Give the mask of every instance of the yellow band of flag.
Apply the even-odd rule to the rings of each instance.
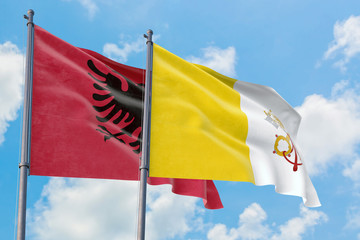
[[[226,77],[206,67],[190,63],[180,58],[155,44],[154,45],[152,101],[151,130],[150,176],[161,177],[222,180],[255,182],[250,160],[249,148],[246,144],[248,125],[247,117],[240,107],[240,94],[232,88],[236,80]]]

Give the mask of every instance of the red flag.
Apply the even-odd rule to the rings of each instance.
[[[145,70],[120,64],[92,51],[75,47],[35,25],[34,44],[34,56],[31,147],[31,164],[30,171],[31,175],[132,180],[139,180],[139,164],[141,132],[143,86],[145,77]],[[149,178],[148,183],[153,185],[166,184],[172,184],[172,191],[177,194],[194,196],[203,198],[205,207],[211,209],[222,208],[222,204],[214,183],[208,180],[189,180],[181,179]]]

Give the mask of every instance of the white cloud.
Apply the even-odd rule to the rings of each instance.
[[[81,6],[87,10],[88,16],[91,20],[94,17],[99,8],[98,7],[94,0],[75,0],[80,3]],[[68,1],[69,2],[73,0],[62,0],[64,1]]]
[[[103,48],[103,53],[108,57],[114,60],[122,63],[126,63],[128,59],[128,56],[133,53],[138,53],[144,51],[146,47],[144,38],[138,38],[136,41],[128,43],[129,42],[120,41],[120,45],[123,47],[119,47],[117,44],[111,43],[106,43]]]
[[[30,211],[29,217],[31,221],[29,225],[33,239],[50,239],[48,240],[66,239],[70,240],[75,239],[134,239],[136,235],[136,215],[135,215],[137,203],[136,194],[137,186],[135,182],[124,183],[126,182],[77,179],[66,180],[61,178],[52,178],[44,188],[42,194],[42,198],[36,203],[35,208]]]
[[[207,237],[210,240],[236,240],[238,236],[237,229],[232,228],[230,231],[228,231],[226,225],[222,224],[217,224],[208,232]]]
[[[343,56],[333,65],[340,68],[342,71],[346,71],[346,65],[350,60],[352,58],[360,53],[360,16],[350,16],[349,18],[343,21],[337,21],[334,26],[334,39],[327,50],[324,55],[325,60],[336,57],[336,56],[341,55]]]
[[[262,223],[266,220],[267,216],[266,212],[262,209],[260,205],[256,203],[254,203],[247,208],[246,208],[242,214],[240,214],[239,218],[239,222],[238,235],[239,235],[241,239],[265,239],[267,235],[271,232],[268,226]]]
[[[23,72],[23,66],[24,60],[23,55],[20,51],[16,45],[8,41],[0,45],[0,103],[0,145],[4,140],[4,135],[9,125],[9,122],[15,120],[17,117],[17,111],[19,110],[22,100]]]
[[[98,10],[98,8],[96,4],[93,0],[78,0],[78,1],[88,12],[89,17],[92,18],[96,15],[95,14]]]
[[[111,240],[120,239],[124,240],[136,238],[137,213],[138,201],[138,182],[106,180],[76,179],[52,178],[43,190],[41,198],[28,212],[28,238],[39,240],[56,240],[60,239],[77,240],[107,239]],[[149,186],[146,235],[149,240],[172,239],[181,239],[189,232],[202,230],[203,225],[202,218],[203,210],[195,206],[198,199],[190,197],[176,195],[171,193],[170,186]],[[240,214],[238,227],[229,229],[223,224],[217,224],[209,230],[207,236],[209,240],[245,240],[270,239],[274,240],[283,239],[299,239],[316,225],[326,221],[326,215],[320,211],[310,210],[302,206],[300,210],[300,216],[292,219],[273,230],[266,224],[267,214],[258,203],[253,203]]]
[[[199,218],[196,219],[196,215],[200,213],[196,206],[196,202],[198,199],[194,197],[178,196],[171,192],[169,186],[164,187],[154,186],[149,186],[147,221],[147,228],[152,230],[148,232],[147,239],[165,239],[172,238],[176,236],[180,237],[197,227],[199,222]],[[191,225],[189,224],[189,220],[191,220]]]
[[[308,96],[300,107],[296,108],[303,118],[299,129],[298,140],[300,146],[305,160],[308,172],[313,175],[324,173],[328,167],[336,163],[349,164],[353,164],[358,157],[356,152],[356,148],[360,142],[360,96],[358,86],[351,88],[348,81],[342,81],[334,85],[332,92],[332,96],[329,98],[316,94]],[[352,172],[348,171],[344,174],[352,175]]]
[[[247,239],[247,240],[266,239],[269,234],[270,234],[270,230],[268,226],[263,223],[267,217],[266,212],[262,209],[260,205],[256,203],[254,203],[247,207],[244,211],[239,217],[239,228],[232,228],[228,231],[225,225],[221,224],[217,224],[209,231],[207,236],[209,240],[218,240],[222,239],[226,240]]]
[[[187,58],[187,60],[193,63],[194,63],[206,66],[212,69],[230,77],[235,77],[236,75],[235,67],[236,61],[236,51],[234,47],[229,47],[225,49],[221,49],[217,47],[212,46],[202,49],[202,51],[203,57],[197,57],[191,56]]]
[[[45,240],[56,240],[60,239],[75,240],[90,240],[107,239],[111,240],[120,239],[124,240],[136,238],[138,198],[138,182],[126,181],[79,179],[52,178],[43,190],[41,198],[29,212],[29,233],[30,239]],[[177,196],[171,192],[170,186],[149,186],[148,197],[148,208],[146,234],[148,239],[165,239],[184,235],[196,226],[196,198]]]
[[[287,239],[296,240],[301,240],[303,235],[308,231],[312,229],[314,226],[322,223],[328,221],[327,215],[321,211],[311,210],[301,205],[300,210],[300,217],[296,217],[288,221],[283,225],[279,226],[280,233],[272,236],[271,240],[289,240]]]
[[[344,176],[348,177],[354,181],[357,187],[358,186],[360,185],[360,159],[357,159],[348,167],[344,169],[343,174]]]
[[[353,206],[349,208],[347,212],[347,223],[345,226],[345,228],[350,229],[360,229],[360,207],[356,206]]]
[[[332,86],[331,96],[336,96],[341,95],[341,94],[349,85],[350,84],[348,80],[342,80],[339,82],[335,83],[333,87]]]
[[[327,215],[320,211],[310,210],[302,205],[300,208],[300,216],[291,219],[284,224],[279,226],[277,230],[271,230],[269,226],[264,223],[267,218],[267,214],[258,203],[254,203],[244,210],[244,211],[239,217],[239,226],[236,228],[231,228],[229,231],[226,226],[222,224],[217,224],[209,231],[207,236],[209,240],[266,240],[264,239],[279,240],[283,239],[286,240],[290,239],[294,240],[298,240],[302,239],[302,235],[306,234],[307,231],[312,230],[314,226],[327,221]]]

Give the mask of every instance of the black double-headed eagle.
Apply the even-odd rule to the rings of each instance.
[[[114,138],[124,144],[128,144],[135,153],[140,153],[141,133],[141,126],[143,106],[143,101],[144,85],[135,83],[123,75],[110,68],[108,73],[104,73],[97,68],[92,60],[88,60],[87,64],[92,72],[88,74],[96,81],[93,85],[95,89],[99,90],[102,94],[96,93],[93,94],[93,98],[98,104],[93,106],[94,108],[101,116],[96,116],[96,118],[100,123],[97,130],[104,134],[104,141]],[[110,121],[119,127],[119,132],[112,132],[102,124]],[[134,138],[132,141],[124,140],[126,135]],[[107,114],[102,114],[107,111]]]

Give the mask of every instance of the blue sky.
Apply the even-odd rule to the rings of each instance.
[[[276,194],[273,186],[257,187],[247,183],[216,182],[225,208],[220,210],[206,210],[200,200],[190,197],[177,196],[171,193],[168,187],[150,187],[149,193],[147,231],[148,239],[197,239],[222,240],[257,239],[360,239],[360,90],[360,1],[309,1],[286,0],[264,1],[174,1],[67,0],[41,1],[37,0],[15,1],[6,0],[0,2],[1,15],[0,46],[0,167],[0,236],[4,239],[13,239],[15,230],[19,154],[20,144],[22,88],[24,59],[26,40],[26,22],[22,17],[30,7],[35,10],[35,23],[73,45],[93,50],[127,65],[145,68],[145,45],[142,36],[150,27],[155,33],[155,42],[184,59],[206,65],[224,74],[240,80],[271,86],[293,106],[298,110],[302,117],[298,140],[309,173],[323,206],[316,208],[307,208],[303,206],[301,198]],[[28,188],[28,239],[135,239],[136,232],[137,200],[138,183],[134,182],[54,178],[30,176]]]

